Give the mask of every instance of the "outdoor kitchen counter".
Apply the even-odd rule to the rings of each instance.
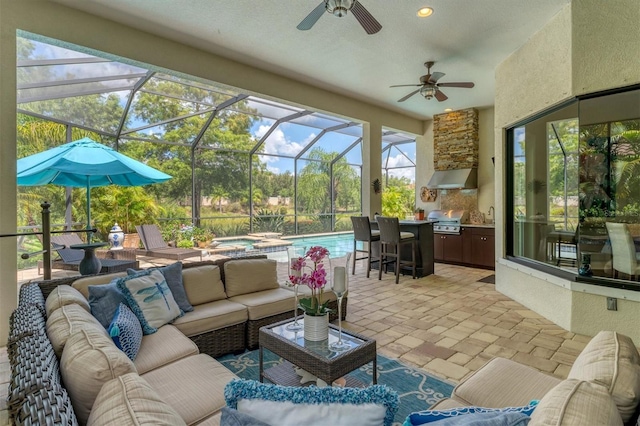
[[[481,224],[463,224],[465,223],[461,224],[461,227],[478,228],[489,228],[493,229],[495,228],[495,224],[487,224],[489,223]]]
[[[434,248],[433,225],[438,221],[422,220],[399,220],[401,232],[412,232],[416,237],[417,242],[416,249],[416,273],[417,277],[423,277],[434,273]],[[402,259],[407,260],[411,260],[411,246],[405,245],[402,249]],[[379,257],[379,243],[375,241],[372,245],[372,255],[375,260]],[[373,220],[370,227],[377,230],[379,225]],[[371,267],[377,269],[376,263]],[[407,271],[401,270],[402,273],[408,273]],[[391,271],[393,265],[389,265]]]

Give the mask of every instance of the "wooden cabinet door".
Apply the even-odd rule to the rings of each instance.
[[[485,229],[474,230],[472,237],[472,264],[493,268],[495,267],[495,234],[493,229]]]
[[[445,261],[456,262],[462,262],[463,258],[462,239],[462,235],[444,235],[444,239],[443,258]]]
[[[471,228],[461,228],[462,244],[462,248],[463,252],[462,259],[463,263],[472,264],[473,262],[472,239],[473,239],[472,230]]]
[[[445,260],[444,259],[444,235],[440,234],[434,234],[434,260],[439,261]]]

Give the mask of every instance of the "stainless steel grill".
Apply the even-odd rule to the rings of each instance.
[[[460,234],[461,230],[461,224],[468,222],[468,212],[465,210],[434,210],[428,213],[428,220],[433,221],[438,221],[433,226],[434,233],[443,234]]]

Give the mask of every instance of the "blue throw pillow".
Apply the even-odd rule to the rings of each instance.
[[[108,332],[116,346],[121,350],[134,362],[140,348],[143,335],[141,324],[136,316],[124,303],[120,303],[117,309],[112,321],[109,326]]]
[[[269,426],[269,424],[258,420],[253,417],[228,407],[224,407],[221,409],[220,426]]]
[[[88,286],[89,298],[89,304],[91,309],[91,313],[107,330],[120,303],[126,303],[124,296],[120,289],[117,286],[117,279],[113,279],[109,284]]]
[[[176,302],[183,312],[190,312],[194,310],[193,306],[190,304],[184,288],[182,276],[182,262],[176,262],[176,263],[163,267],[149,269],[156,269],[163,274]],[[133,275],[139,272],[133,269],[127,269],[128,275]]]
[[[476,413],[468,414],[452,418],[443,419],[429,424],[435,426],[527,426],[531,418],[526,414],[519,412],[484,412],[482,413]]]
[[[437,422],[438,425],[443,424],[454,424],[456,419],[460,420],[468,415],[478,413],[522,413],[528,418],[533,412],[538,403],[538,400],[533,400],[526,406],[518,407],[496,408],[490,408],[471,406],[441,410],[427,410],[411,413],[406,419],[402,426],[415,426]],[[452,419],[454,423],[438,423],[445,419]],[[499,422],[501,416],[496,416]],[[503,423],[495,423],[499,425]]]

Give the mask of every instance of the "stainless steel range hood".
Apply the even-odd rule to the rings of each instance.
[[[468,168],[466,169],[449,170],[439,171],[435,171],[427,185],[429,189],[477,189],[477,168]]]

